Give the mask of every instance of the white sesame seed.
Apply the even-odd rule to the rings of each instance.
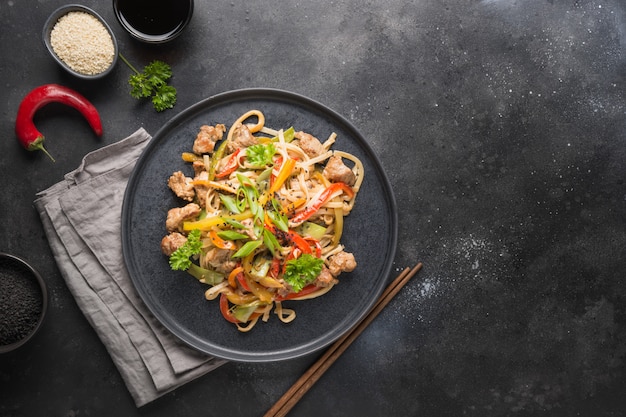
[[[79,73],[87,75],[96,75],[108,69],[114,59],[114,45],[111,37],[105,26],[94,16],[86,12],[72,11],[59,18],[52,30],[50,36],[50,43],[57,56],[71,68]]]

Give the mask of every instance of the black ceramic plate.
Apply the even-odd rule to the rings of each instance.
[[[122,211],[122,231],[124,258],[133,283],[144,302],[161,323],[184,342],[205,353],[232,360],[250,362],[263,362],[290,359],[314,352],[334,342],[368,312],[385,287],[396,249],[397,229],[397,216],[395,200],[387,178],[366,140],[349,122],[335,112],[316,102],[300,95],[274,89],[251,89],[228,92],[211,97],[183,111],[166,124],[154,137],[140,158],[128,183]],[[190,151],[199,128],[203,124],[224,123],[227,127],[250,108],[264,111],[267,126],[278,129],[291,127],[325,138],[335,131],[339,137],[332,148],[356,154],[365,166],[365,177],[352,213],[345,220],[342,242],[355,255],[358,265],[355,271],[340,275],[340,283],[324,296],[312,300],[284,302],[284,306],[296,308],[297,318],[289,324],[282,323],[273,313],[268,322],[259,322],[251,332],[242,333],[221,317],[217,300],[205,301],[204,292],[208,287],[184,272],[170,270],[167,258],[160,252],[160,242],[165,233],[165,222],[167,211],[182,204],[167,187],[167,180],[173,171],[181,170],[192,176],[191,167],[181,160],[181,153]]]

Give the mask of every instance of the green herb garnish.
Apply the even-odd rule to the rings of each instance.
[[[160,112],[174,107],[177,99],[177,92],[175,88],[167,83],[172,76],[172,70],[170,66],[162,61],[156,60],[145,66],[141,73],[135,68],[120,54],[120,58],[135,72],[130,76],[129,81],[131,88],[130,95],[134,98],[138,99],[145,98],[151,98],[154,107],[156,111]]]
[[[252,165],[256,167],[263,167],[272,163],[272,158],[276,152],[274,144],[270,143],[266,145],[262,144],[253,145],[246,148],[246,157],[248,162]]]
[[[201,233],[199,229],[194,229],[189,234],[185,243],[170,255],[169,262],[171,269],[176,270],[186,270],[190,267],[191,263],[190,257],[200,253],[202,245],[201,238]]]
[[[310,254],[302,254],[299,258],[287,261],[286,268],[283,278],[292,288],[295,292],[299,292],[307,285],[315,280],[322,270],[323,260]]]

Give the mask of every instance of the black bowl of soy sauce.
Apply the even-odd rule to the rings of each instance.
[[[113,6],[116,17],[122,27],[134,38],[142,42],[156,44],[168,42],[179,36],[190,21],[193,14],[194,0],[113,0]]]
[[[37,333],[43,322],[47,310],[48,300],[47,287],[41,275],[24,259],[7,253],[0,253],[0,353],[6,353],[15,350],[29,341]]]

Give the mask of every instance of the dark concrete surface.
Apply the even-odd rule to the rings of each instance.
[[[324,103],[347,118],[361,130],[385,166],[398,201],[400,229],[394,273],[421,260],[424,268],[290,413],[297,416],[626,416],[626,230],[626,98],[626,3],[622,0],[585,0],[253,1],[197,1],[194,17],[186,32],[171,44],[147,48],[123,33],[108,2],[84,1],[107,19],[117,35],[122,54],[141,67],[156,58],[172,63],[179,101],[174,109],[160,114],[129,96],[126,82],[130,72],[121,62],[108,78],[90,83],[68,77],[47,54],[41,39],[42,24],[61,1],[0,0],[0,179],[0,250],[27,258],[45,277],[50,289],[50,311],[41,333],[19,352],[0,356],[0,416],[261,416],[319,355],[284,362],[264,364],[231,363],[137,410],[108,354],[76,306],[57,269],[32,202],[36,193],[59,181],[88,152],[125,137],[141,126],[153,134],[171,117],[197,101],[220,92],[249,87],[274,87],[299,93]],[[42,153],[31,154],[19,147],[13,132],[14,117],[22,96],[35,86],[54,81],[84,93],[100,110],[106,134],[96,140],[80,116],[54,104],[37,113],[36,121],[57,161],[52,164]]]

